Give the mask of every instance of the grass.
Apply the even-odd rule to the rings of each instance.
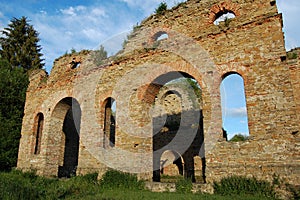
[[[94,196],[88,196],[84,199],[93,200],[99,199],[116,200],[150,200],[154,199],[159,200],[212,200],[264,200],[270,200],[270,198],[254,195],[229,195],[225,196],[219,195],[199,194],[185,193],[170,193],[172,192],[157,193],[143,190],[106,190]]]
[[[216,194],[212,195],[206,194],[193,194],[190,192],[191,186],[191,182],[187,180],[180,180],[175,184],[178,191],[173,193],[169,192],[159,193],[151,192],[144,189],[144,182],[137,180],[136,176],[125,173],[114,171],[109,171],[103,176],[101,180],[97,180],[97,174],[90,174],[83,176],[79,176],[68,179],[46,178],[38,176],[31,172],[23,173],[19,171],[13,171],[8,173],[0,173],[0,199],[7,200],[21,200],[42,199],[51,200],[62,199],[107,200],[123,200],[128,199],[132,200],[149,199],[167,200],[188,199],[224,200],[241,199],[251,200],[262,199],[272,199],[259,194],[221,194]]]
[[[255,178],[250,178],[238,176],[231,176],[229,177],[223,178],[219,183],[215,182],[214,185],[214,189],[216,194],[225,195],[233,195],[231,194],[240,195],[252,195],[256,194],[260,196],[268,197],[274,199],[275,197],[274,184],[273,186],[270,182],[259,180]]]

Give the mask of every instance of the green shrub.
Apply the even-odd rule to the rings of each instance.
[[[234,136],[234,137],[229,140],[229,141],[233,142],[244,141],[248,140],[248,136],[242,135],[243,134],[238,134]]]
[[[179,193],[191,193],[191,191],[193,187],[191,179],[187,179],[183,178],[185,179],[180,179],[180,180],[176,182],[176,191]]]
[[[298,56],[297,53],[293,52],[287,52],[287,58],[290,59],[297,59]]]
[[[167,5],[166,2],[161,2],[158,7],[158,8],[155,9],[155,14],[159,14],[159,15],[164,13],[167,9]]]
[[[257,195],[268,197],[275,197],[275,193],[274,188],[269,182],[265,181],[258,180],[255,178],[249,178],[238,176],[230,176],[232,177],[227,177],[222,179],[219,183],[215,182],[213,183],[214,190],[216,194],[225,195],[230,195],[235,194],[240,195],[244,194]]]
[[[144,188],[144,184],[143,181],[140,181],[138,180],[136,175],[134,175],[127,173],[122,172],[114,170],[108,170],[103,176],[100,182],[100,184],[101,188],[108,189],[122,188],[125,189],[142,189]]]

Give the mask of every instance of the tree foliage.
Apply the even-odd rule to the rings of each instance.
[[[25,99],[26,90],[29,82],[27,74],[23,68],[16,67],[12,67],[10,63],[0,58],[0,171],[7,171],[16,166],[18,151],[21,128],[24,109]]]
[[[7,171],[16,166],[18,153],[19,142],[25,103],[26,90],[29,82],[27,72],[30,69],[40,69],[44,67],[43,59],[41,59],[42,54],[40,53],[41,49],[40,45],[38,45],[39,40],[37,31],[35,31],[32,25],[29,25],[26,16],[19,19],[13,18],[7,28],[5,28],[2,32],[3,37],[0,38],[1,49],[0,50],[0,171]]]
[[[100,45],[100,46],[99,50],[94,51],[93,56],[94,63],[97,65],[99,65],[103,64],[103,62],[107,57],[107,52],[104,48],[104,46]]]
[[[233,142],[246,141],[248,138],[248,136],[240,134],[238,134],[236,135],[229,140],[229,141]]]
[[[41,46],[37,44],[39,43],[38,33],[33,27],[33,26],[29,24],[26,17],[21,17],[20,19],[14,18],[12,19],[10,24],[2,31],[3,37],[0,38],[1,47],[0,52],[1,57],[7,60],[14,67],[20,67],[26,70],[33,69],[39,69],[43,68],[44,64],[42,59]]]
[[[155,14],[160,14],[164,13],[167,9],[167,5],[166,2],[161,2],[157,8],[155,10]]]

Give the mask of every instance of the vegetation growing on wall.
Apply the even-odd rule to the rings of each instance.
[[[166,2],[161,2],[157,8],[155,10],[155,14],[159,14],[159,15],[164,13],[167,9],[167,5]]]
[[[297,53],[293,52],[287,52],[287,58],[290,59],[297,59],[298,57]]]
[[[107,59],[107,52],[104,48],[104,46],[100,45],[100,46],[99,50],[95,50],[92,55],[93,60],[94,62],[97,66],[102,65],[105,59]]]
[[[245,141],[249,139],[249,136],[244,135],[240,134],[238,134],[236,135],[229,140],[231,142]]]

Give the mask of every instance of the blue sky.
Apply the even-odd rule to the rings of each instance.
[[[222,106],[222,112],[223,128],[227,131],[228,139],[232,138],[235,134],[249,135],[247,114],[246,103],[243,78],[237,74],[233,74],[226,77],[222,82],[220,87]]]
[[[162,0],[86,0],[82,1],[78,0],[63,0],[59,1],[43,0],[1,0],[0,5],[0,28],[1,30],[9,24],[10,20],[14,17],[19,18],[24,15],[30,20],[30,24],[39,32],[40,43],[46,64],[45,67],[49,73],[54,60],[73,48],[77,51],[84,49],[97,49],[102,43],[110,55],[120,49],[123,41],[127,34],[131,31],[133,26],[152,14]],[[222,98],[223,106],[223,110],[226,115],[223,121],[229,124],[236,122],[235,126],[223,125],[229,131],[231,136],[236,133],[247,133],[246,116],[244,99],[235,96],[239,91],[243,93],[242,87],[235,84],[242,84],[242,80],[235,76],[231,81],[224,80],[224,84],[231,89],[224,89],[222,85],[221,91],[225,91],[226,95]],[[300,47],[300,28],[299,24],[300,0],[277,0],[277,5],[280,13],[283,13],[285,38],[286,40],[286,49],[289,50],[296,47]],[[165,0],[169,8],[185,0]],[[234,103],[231,105],[226,103]]]
[[[99,48],[100,44],[104,44],[109,54],[116,51],[115,44],[120,47],[126,35],[132,30],[133,26],[140,22],[152,13],[162,0],[149,0],[145,1],[139,0],[87,0],[83,1],[75,0],[52,1],[48,0],[2,0],[0,3],[0,26],[1,30],[8,24],[13,17],[19,18],[24,15],[32,22],[30,22],[39,33],[40,43],[42,47],[46,65],[46,70],[50,71],[52,64],[54,60],[73,48],[78,51],[85,49],[95,49]],[[174,5],[174,0],[166,0],[170,7]],[[114,44],[107,44],[112,37],[114,37]]]

